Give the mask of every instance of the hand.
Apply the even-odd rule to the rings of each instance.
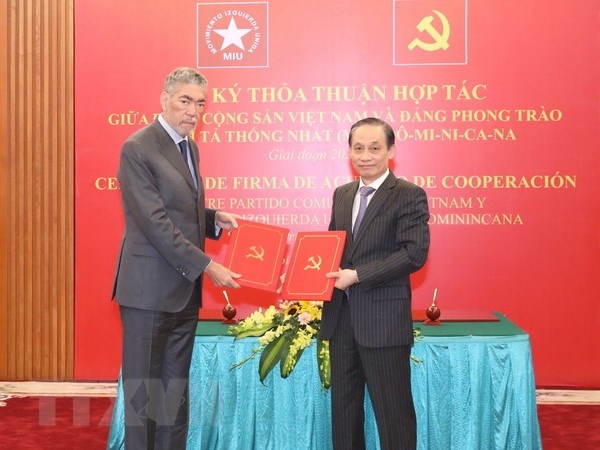
[[[206,268],[204,273],[209,277],[215,286],[220,287],[227,287],[235,289],[239,289],[241,286],[234,280],[241,277],[241,275],[233,272],[224,266],[214,261],[212,261]]]
[[[277,288],[276,290],[276,294],[280,294],[282,291],[283,285],[285,281],[286,275],[285,271],[284,273],[280,275],[279,279],[279,283]]]
[[[236,218],[240,218],[241,216],[236,214],[224,212],[219,210],[216,214],[215,218],[217,226],[224,229],[230,230],[233,228],[237,228],[238,226]]]
[[[358,282],[358,276],[356,270],[352,269],[341,269],[336,272],[330,272],[326,274],[326,278],[335,278],[337,279],[334,284],[335,288],[342,290],[344,290],[348,287]]]

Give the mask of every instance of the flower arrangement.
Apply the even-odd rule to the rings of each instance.
[[[260,381],[264,382],[266,377],[279,362],[280,368],[280,374],[282,378],[287,378],[295,367],[304,350],[312,344],[315,337],[317,345],[317,360],[321,385],[326,391],[330,385],[329,342],[321,340],[318,336],[321,319],[322,302],[312,301],[280,301],[277,309],[273,304],[264,311],[260,308],[238,324],[229,328],[229,333],[235,335],[235,340],[247,337],[258,337],[259,347],[252,350],[252,354],[247,358],[233,365],[231,369],[239,367],[255,357],[260,353],[259,372]]]
[[[258,337],[259,346],[253,349],[250,356],[232,366],[230,370],[238,368],[261,353],[258,371],[262,383],[276,365],[280,364],[280,374],[282,378],[287,378],[294,369],[304,350],[313,343],[313,338],[316,338],[317,350],[317,363],[322,388],[327,390],[330,386],[329,342],[319,338],[318,334],[321,322],[322,302],[312,301],[279,301],[279,309],[272,305],[264,311],[260,308],[238,324],[229,328],[228,333],[235,335],[235,340],[250,337]],[[415,342],[419,341],[422,337],[419,329],[414,329]],[[422,361],[418,358],[411,355],[412,362],[418,363]]]

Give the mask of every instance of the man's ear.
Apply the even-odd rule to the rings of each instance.
[[[392,159],[395,156],[396,148],[395,144],[388,149],[388,159]]]
[[[160,102],[163,112],[166,108],[168,103],[169,98],[169,94],[167,92],[163,91],[162,90],[160,97]]]

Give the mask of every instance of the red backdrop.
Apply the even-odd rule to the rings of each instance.
[[[195,137],[201,149],[201,167],[210,206],[232,211],[250,219],[290,228],[290,249],[298,231],[327,229],[333,188],[354,177],[346,155],[347,129],[358,119],[373,114],[388,120],[397,131],[398,145],[393,172],[425,187],[430,199],[432,241],[429,262],[414,278],[414,308],[427,308],[437,287],[439,309],[485,309],[502,312],[531,335],[537,386],[600,387],[600,312],[597,282],[599,268],[599,67],[597,2],[557,0],[544,2],[440,0],[360,2],[344,4],[323,1],[208,3],[180,0],[175,6],[160,0],[76,1],[76,339],[75,374],[77,379],[117,379],[120,361],[120,325],[116,303],[109,301],[115,264],[123,224],[116,172],[121,144],[131,133],[153,120],[160,110],[159,97],[164,77],[174,66],[197,66],[209,80],[208,108]],[[260,306],[275,302],[277,297],[244,288],[229,294],[241,317]],[[206,288],[202,317],[217,317],[225,302],[219,290]],[[209,245],[208,250],[218,261],[225,257],[227,238]]]

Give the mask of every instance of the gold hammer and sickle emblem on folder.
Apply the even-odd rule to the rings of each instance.
[[[322,259],[318,254],[316,257],[312,256],[308,258],[308,261],[312,264],[305,266],[304,270],[321,270],[320,267],[322,263]]]
[[[440,11],[432,10],[438,17],[441,20],[443,28],[441,34],[432,24],[434,17],[432,16],[427,16],[422,19],[416,27],[419,32],[425,32],[433,38],[434,42],[432,43],[427,43],[422,41],[418,38],[413,39],[408,46],[408,50],[412,50],[417,46],[426,51],[435,51],[440,49],[447,50],[449,47],[448,40],[450,33],[450,25],[448,20]]]
[[[259,246],[258,249],[255,245],[250,247],[251,253],[247,254],[246,257],[248,258],[252,258],[257,259],[261,261],[264,261],[264,256],[265,252],[264,248]]]

